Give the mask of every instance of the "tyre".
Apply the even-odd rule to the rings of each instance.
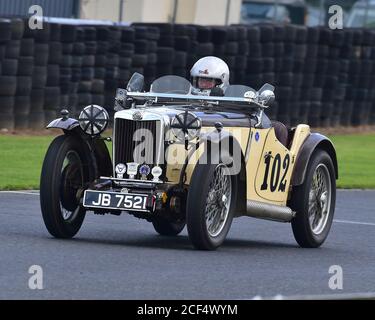
[[[296,216],[292,221],[292,228],[295,239],[300,246],[306,248],[316,248],[323,244],[327,237],[332,224],[334,214],[336,197],[336,182],[334,165],[328,153],[318,148],[314,152],[308,164],[304,183],[293,188],[290,206],[296,212]]]
[[[12,114],[7,114],[9,113],[4,114],[0,112],[0,130],[8,130],[10,131],[14,130],[14,115]]]
[[[164,236],[176,236],[184,229],[185,225],[185,221],[178,221],[174,222],[170,221],[162,217],[158,216],[153,219],[152,223],[156,232]]]
[[[12,20],[0,18],[0,42],[7,41],[11,39],[12,32],[12,28],[11,21]]]
[[[48,63],[51,64],[60,64],[62,56],[62,43],[60,42],[52,41],[54,42],[49,42],[49,56]]]
[[[17,130],[27,130],[29,126],[29,119],[28,114],[16,114],[14,118],[14,128]]]
[[[40,46],[46,46],[47,49],[38,51],[37,47],[38,49],[39,44],[36,44],[36,52],[38,52],[34,57],[34,65],[37,66],[46,66],[48,63],[49,56],[48,45],[46,44],[40,44]]]
[[[78,29],[76,25],[72,25],[65,24],[61,25],[60,36],[60,38],[62,42],[67,42],[72,43],[70,42],[75,42],[77,35],[77,29]]]
[[[14,96],[0,96],[0,114],[5,114],[10,115],[14,114],[14,100],[15,102]]]
[[[106,65],[107,60],[106,55],[96,55],[95,58],[95,67],[105,67]],[[121,59],[126,59],[126,58],[120,58],[120,63],[121,61]],[[127,60],[128,59],[130,58],[127,58]]]
[[[211,42],[212,32],[210,27],[202,26],[196,26],[197,34],[197,38],[198,42],[204,43]]]
[[[135,54],[134,56],[133,54],[132,65],[134,67],[143,67],[148,64],[147,63],[148,55],[144,54]]]
[[[20,42],[20,55],[23,56],[33,56],[34,54],[34,40],[33,38],[29,38],[27,39],[22,39]]]
[[[85,210],[81,207],[77,198],[77,193],[82,190],[85,184],[91,181],[93,173],[92,167],[89,162],[88,156],[77,137],[71,136],[63,135],[55,138],[48,149],[43,164],[40,183],[40,201],[42,214],[45,225],[50,234],[57,238],[72,238],[79,230],[83,222],[85,215]]]
[[[209,56],[213,54],[214,52],[214,45],[211,43],[200,43],[199,45],[198,43],[197,51],[196,51],[198,55],[203,57],[204,56]],[[237,51],[238,49],[238,44],[233,42],[233,44],[237,45]],[[231,46],[231,49],[234,50],[233,46]]]
[[[229,169],[224,163],[217,164],[197,164],[193,173],[187,200],[187,209],[186,220],[189,237],[195,248],[203,250],[215,250],[223,243],[231,225],[235,208],[237,193],[237,176],[233,175],[229,175]],[[219,186],[222,190],[220,193]]]
[[[21,56],[20,58],[19,56],[18,64],[17,75],[20,76],[29,76],[31,77],[33,73],[34,63],[34,59],[33,57],[29,57]]]
[[[30,112],[30,97],[29,95],[25,96],[17,95],[16,97],[15,95],[14,109],[14,113],[16,116],[16,121],[18,116],[19,115],[24,115],[28,116]]]
[[[29,96],[30,95],[32,87],[32,78],[27,76],[19,76],[15,79],[17,79],[17,83],[15,95]]]
[[[238,54],[239,54],[239,47],[238,42],[228,42],[225,46],[225,55],[234,56]],[[198,53],[199,55],[199,52]]]
[[[12,40],[21,40],[23,36],[24,32],[24,24],[22,19],[14,18],[12,18],[11,21],[11,36]]]
[[[1,64],[2,66],[2,75],[9,76],[13,76],[17,75],[18,65],[18,60],[16,59],[4,59]]]
[[[20,54],[20,40],[11,40],[13,41],[8,41],[5,48],[5,58],[14,59],[18,59]]]
[[[158,61],[159,64],[167,64],[172,63],[170,62],[174,60],[174,52],[175,52],[172,48],[164,47],[158,47],[157,51]]]
[[[15,95],[17,87],[17,82],[16,80],[17,78],[13,76],[0,76],[0,96],[2,95],[7,96],[11,96]]]

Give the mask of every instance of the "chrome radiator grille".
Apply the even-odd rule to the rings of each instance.
[[[135,121],[124,119],[115,119],[114,148],[114,156],[115,164],[132,162],[154,164],[157,162],[158,146],[159,146],[158,142],[159,134],[158,126],[160,125],[160,121]],[[146,161],[139,161],[142,157]],[[138,145],[142,144],[142,148]]]

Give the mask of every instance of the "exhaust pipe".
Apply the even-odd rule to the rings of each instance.
[[[261,202],[248,200],[246,208],[246,216],[263,219],[276,221],[281,222],[290,222],[295,215],[295,211],[294,213],[291,208],[284,206],[279,206],[271,204],[263,203]]]

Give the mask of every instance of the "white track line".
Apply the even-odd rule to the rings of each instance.
[[[0,191],[0,195],[2,193],[20,194],[39,196],[39,192],[35,192],[19,191]]]
[[[354,221],[342,220],[336,220],[335,218],[334,222],[338,223],[351,224],[364,225],[371,226],[375,226],[375,223],[363,222]]]

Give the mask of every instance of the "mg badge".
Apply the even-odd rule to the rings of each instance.
[[[121,163],[120,163],[116,165],[115,170],[117,177],[117,178],[122,179],[123,179],[123,176],[126,172],[126,168],[125,164]]]
[[[137,111],[135,112],[134,112],[132,116],[133,120],[138,121],[143,119],[143,115],[142,112],[138,111]]]
[[[153,181],[158,182],[160,181],[159,178],[162,174],[162,170],[159,166],[155,166],[152,170],[151,172],[153,176]]]
[[[134,162],[132,163],[127,163],[127,172],[129,176],[130,179],[134,179],[136,174],[137,174],[139,164]]]

